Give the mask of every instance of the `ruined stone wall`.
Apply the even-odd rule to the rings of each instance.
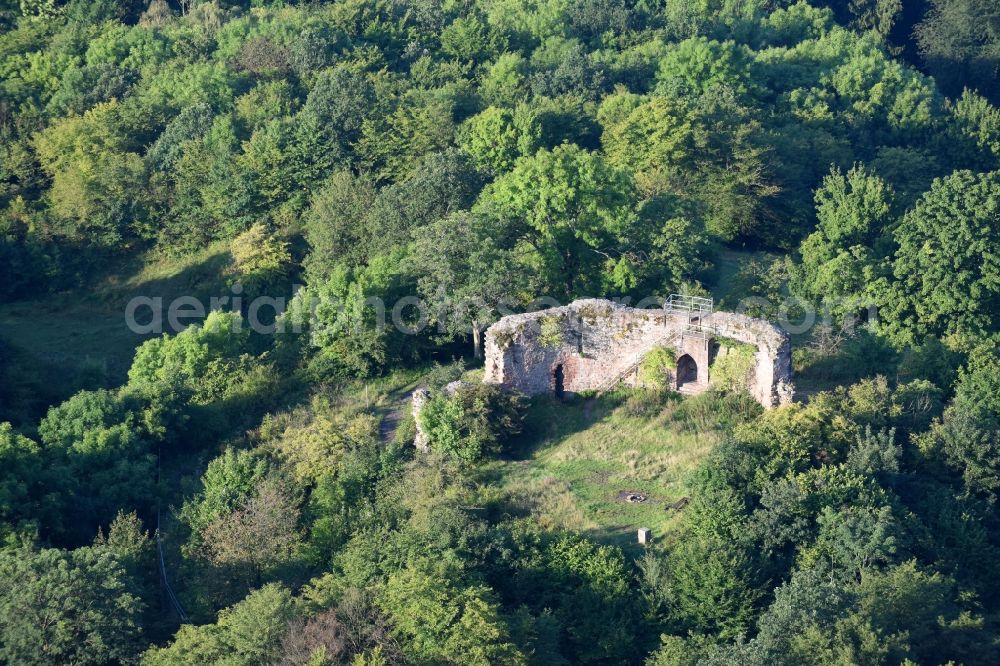
[[[698,390],[707,388],[709,381],[709,342],[685,332],[688,324],[686,315],[671,314],[661,310],[639,310],[599,299],[583,299],[563,307],[505,317],[488,329],[485,338],[486,367],[484,381],[499,384],[530,394],[553,392],[560,377],[565,392],[607,389],[618,381],[634,384],[636,380],[635,368],[647,353],[659,346],[671,347],[677,356],[688,353],[698,365]],[[740,315],[719,312],[701,323],[717,326],[720,335],[758,347],[755,368],[748,387],[756,399],[768,407],[790,401],[790,350],[787,334],[768,322]]]
[[[713,327],[719,336],[733,339],[757,347],[755,358],[755,369],[750,381],[749,390],[756,400],[766,407],[772,407],[791,402],[794,390],[791,381],[791,347],[788,334],[777,326],[765,320],[757,319],[737,313],[716,312],[706,318],[706,322]]]
[[[411,397],[411,412],[414,418],[415,424],[415,432],[414,445],[419,452],[426,453],[430,450],[430,441],[429,436],[424,430],[421,424],[420,418],[420,414],[432,397],[430,391],[425,388],[418,388],[413,393]]]
[[[553,371],[560,364],[563,369],[563,388],[570,392],[599,388],[603,382],[637,362],[661,341],[679,332],[673,319],[661,311],[630,309],[602,299],[578,300],[569,306],[505,317],[488,329],[485,339],[486,364],[485,381],[505,385],[532,395],[555,390]]]

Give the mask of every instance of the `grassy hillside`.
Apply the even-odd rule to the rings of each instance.
[[[166,307],[172,299],[189,294],[207,301],[208,297],[229,294],[225,276],[230,260],[226,243],[215,243],[194,254],[179,258],[151,255],[135,261],[129,267],[106,276],[92,291],[67,294],[52,294],[34,299],[0,304],[0,376],[6,386],[0,390],[0,422],[7,420],[17,425],[27,425],[35,421],[51,405],[59,403],[81,389],[123,385],[135,349],[146,338],[131,331],[125,321],[126,305],[136,296],[161,297]]]
[[[758,412],[756,405],[738,398],[723,398],[712,393],[685,399],[674,395],[661,400],[642,392],[623,390],[597,398],[584,396],[565,402],[544,396],[534,399],[527,418],[525,430],[510,458],[490,465],[487,473],[545,528],[584,531],[599,540],[629,547],[636,543],[636,529],[649,527],[657,540],[668,536],[688,495],[685,480],[702,458],[734,423]],[[635,504],[625,500],[624,494],[641,493],[648,498]]]

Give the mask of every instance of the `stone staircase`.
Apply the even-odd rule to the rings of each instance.
[[[707,384],[700,382],[687,382],[678,387],[677,392],[683,395],[688,396],[697,395],[704,392],[708,388]]]
[[[599,396],[614,388],[619,384],[627,377],[638,369],[644,359],[646,354],[637,357],[635,361],[600,384],[596,390],[596,395]],[[656,339],[646,353],[660,346],[667,346],[674,342],[682,333],[674,330]]]

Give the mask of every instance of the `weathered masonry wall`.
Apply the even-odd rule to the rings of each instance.
[[[706,318],[718,335],[752,345],[757,348],[754,367],[748,388],[753,397],[764,406],[769,408],[793,402],[794,387],[792,383],[791,348],[789,337],[785,331],[770,322],[735,313],[716,312]]]
[[[710,384],[709,370],[719,336],[756,346],[755,363],[746,387],[762,405],[771,407],[790,402],[792,398],[790,348],[787,334],[769,322],[733,313],[717,312],[705,316],[698,324],[714,332],[710,334],[692,334],[687,314],[670,313],[664,310],[640,310],[599,299],[583,299],[563,307],[505,317],[488,329],[485,339],[486,364],[484,381],[503,385],[531,394],[607,389],[618,383],[636,384],[637,368],[644,356],[657,347],[672,348],[679,364],[670,380],[673,388],[689,393],[704,391]]]

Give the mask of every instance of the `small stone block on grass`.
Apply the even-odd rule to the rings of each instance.
[[[648,528],[638,528],[638,542],[644,545],[650,543],[652,538],[651,534],[651,530]]]

